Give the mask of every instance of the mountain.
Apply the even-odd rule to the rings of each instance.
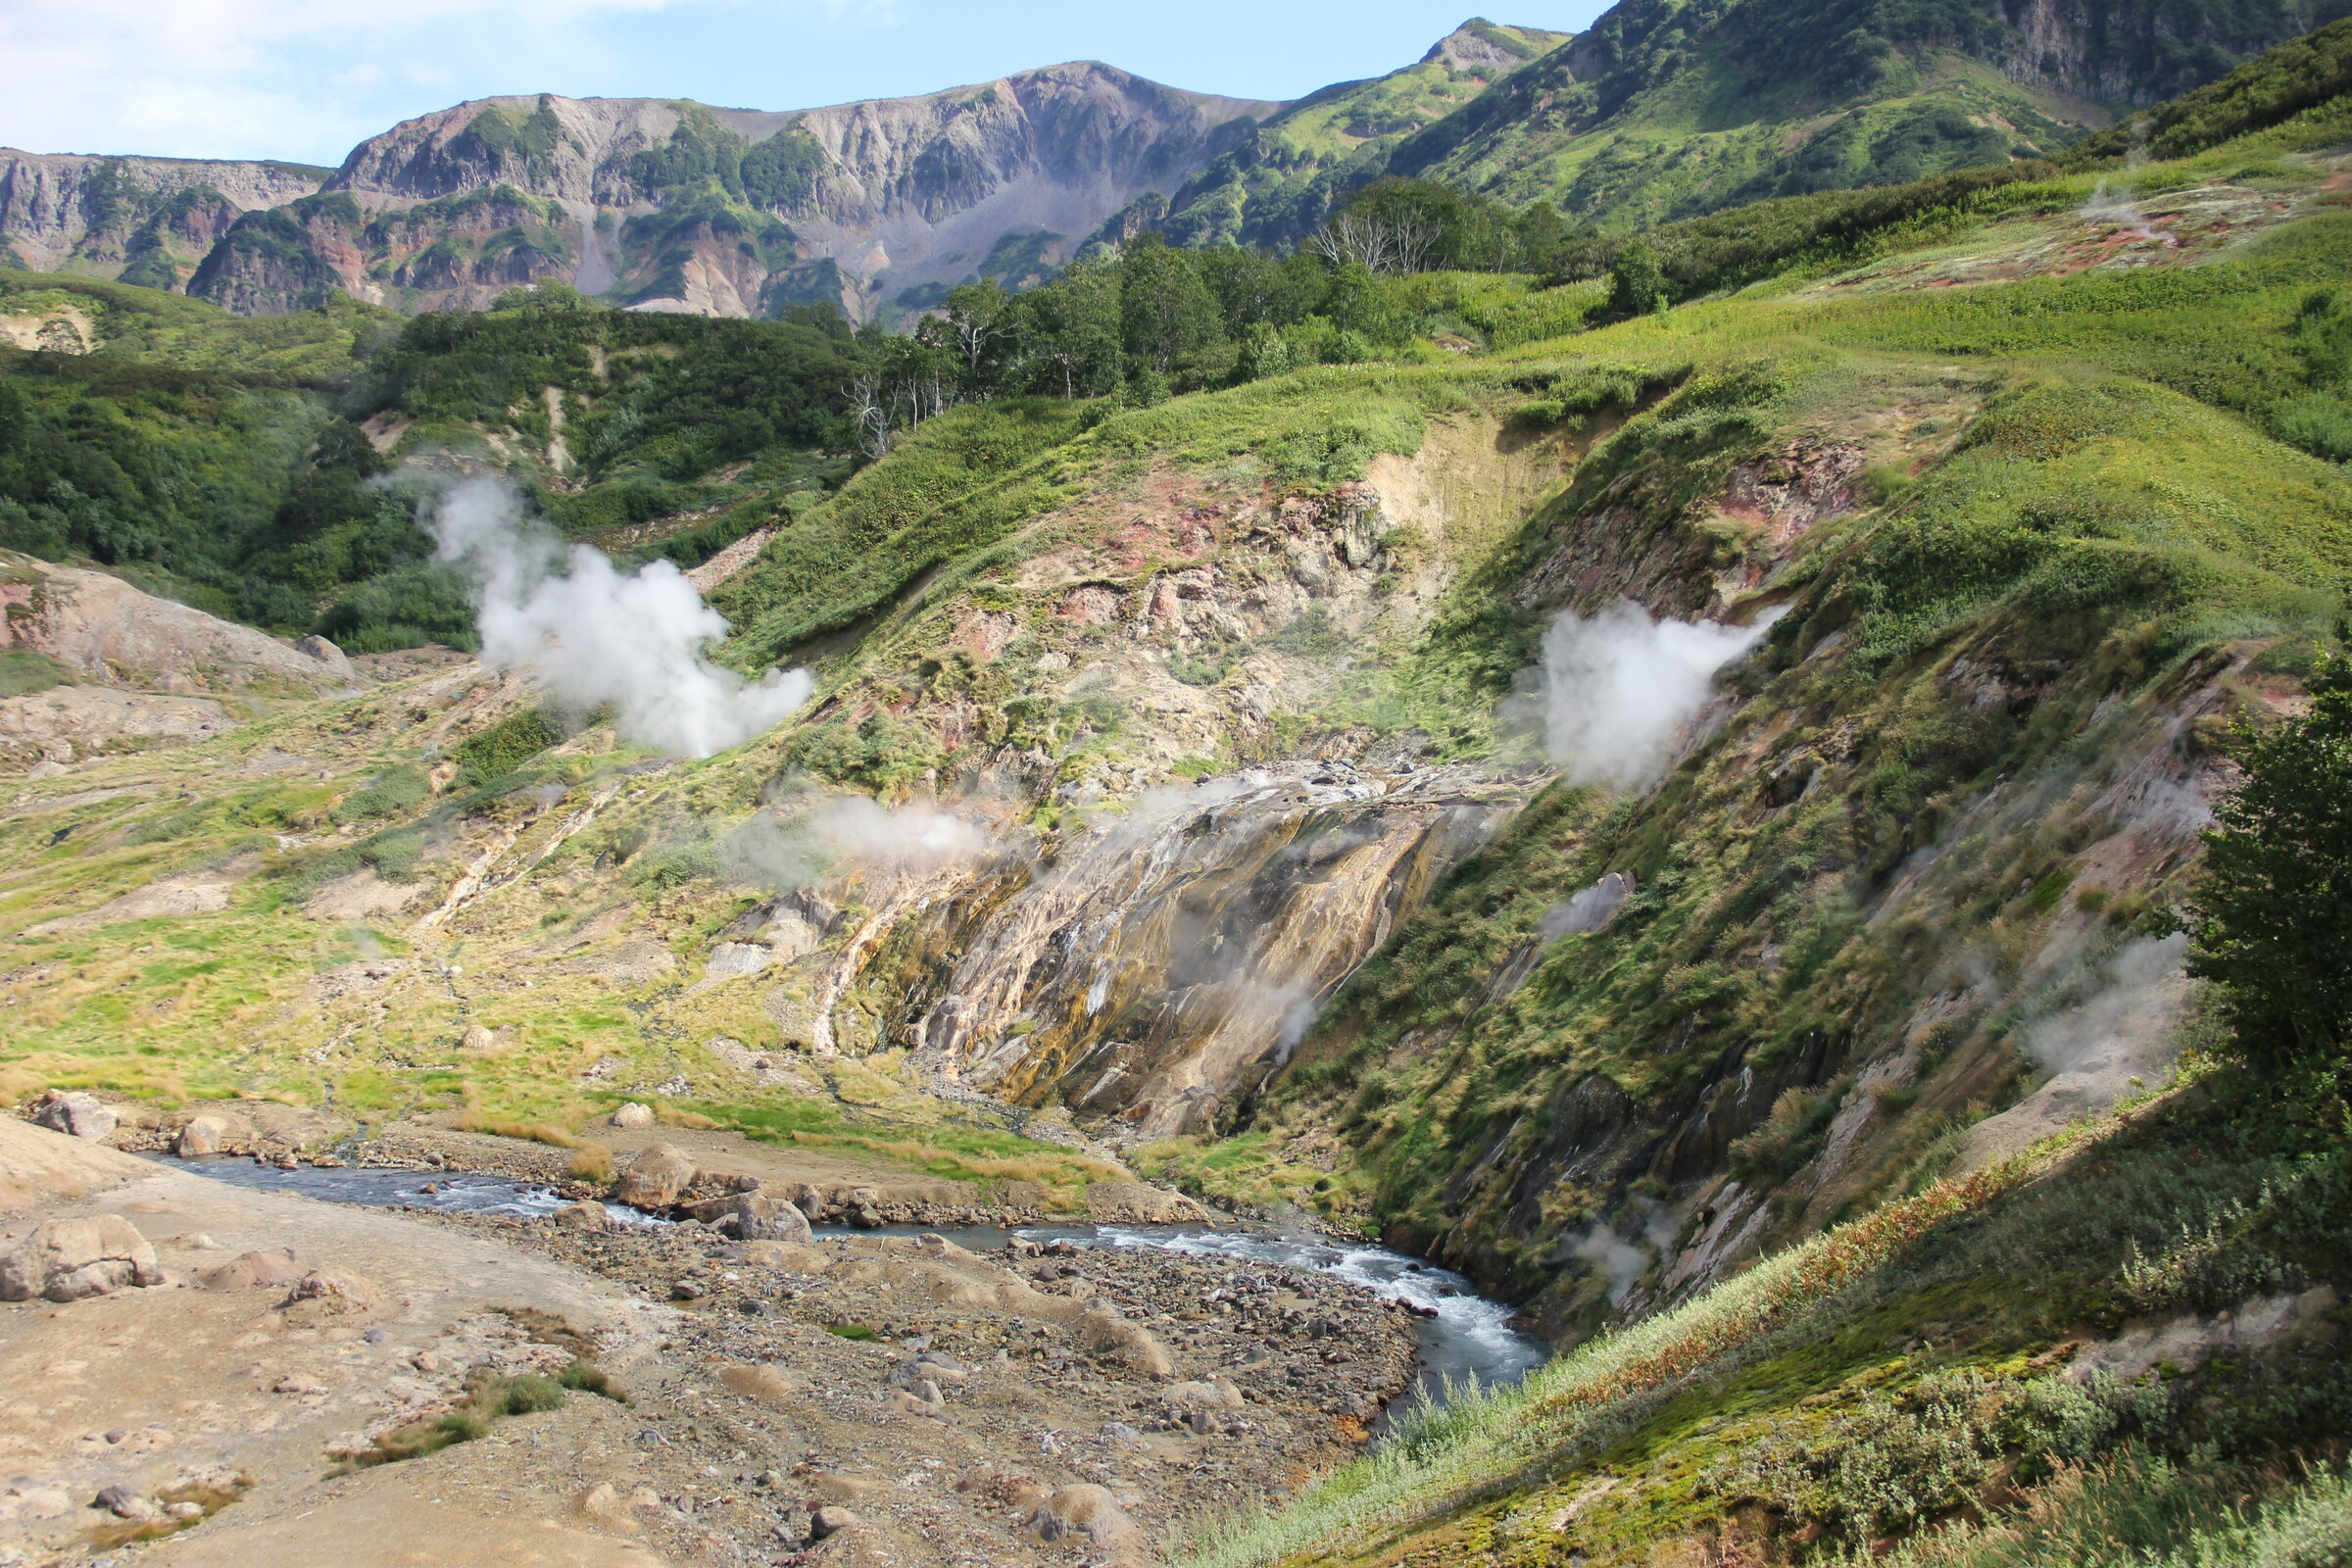
[[[161,288],[176,288],[243,213],[269,209],[317,190],[329,171],[295,164],[32,154],[0,148],[0,263],[41,271],[80,271]]]
[[[2352,9],[2344,0],[2256,0],[2248,5],[2171,0],[2152,5],[1989,0],[1625,0],[1577,36],[1396,146],[1386,171],[1436,179],[1518,203],[1542,198],[1610,229],[1639,227],[1764,197],[1903,180],[2005,158],[2045,155],[2133,110],[2215,79],[2245,59]]]
[[[1770,195],[1903,181],[1937,171],[2056,151],[2132,108],[2216,78],[2238,61],[2344,9],[2349,0],[2169,0],[2155,8],[1976,0],[1625,0],[1579,36],[1472,19],[1402,70],[1279,105],[1180,91],[1094,62],[1063,65],[927,95],[788,112],[715,108],[688,101],[516,96],[471,102],[407,122],[358,145],[340,167],[0,154],[0,261],[179,289],[240,314],[284,313],[338,293],[406,312],[485,305],[509,287],[551,279],[642,310],[755,317],[827,300],[856,319],[929,308],[956,283],[988,275],[1016,287],[1050,276],[1093,239],[1120,244],[1151,228],[1183,245],[1297,245],[1350,192],[1387,173],[1424,176],[1517,203],[1547,201],[1605,229],[1631,229]]]
[[[1276,106],[1179,91],[1094,63],[1016,74],[994,83],[917,97],[782,114],[646,100],[502,99],[471,103],[404,123],[358,146],[316,195],[242,219],[189,282],[190,292],[244,313],[295,308],[330,288],[412,312],[455,304],[477,307],[512,285],[553,278],[645,309],[736,316],[768,315],[784,304],[828,299],[859,318],[890,301],[974,273],[1050,267],[1113,212],[1152,187],[1174,187]]]
[[[1177,243],[1293,244],[1320,226],[1337,201],[1384,171],[1390,152],[1406,137],[1473,102],[1489,85],[1563,43],[1569,35],[1533,27],[1501,26],[1474,18],[1433,46],[1418,63],[1380,77],[1325,87],[1241,133],[1240,141],[1173,194],[1159,226]]]

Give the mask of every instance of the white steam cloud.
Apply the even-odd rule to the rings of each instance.
[[[811,822],[812,837],[837,855],[915,870],[928,870],[976,857],[988,848],[991,836],[982,824],[918,803],[887,808],[866,797],[844,797],[825,804]]]
[[[2097,971],[2089,994],[2074,1005],[2036,1022],[2026,1032],[2025,1043],[2040,1066],[2053,1073],[2060,1088],[2080,1090],[2091,1105],[2111,1104],[2133,1075],[2152,1080],[2173,1055],[2173,1035],[2188,994],[2183,967],[2189,938],[2179,932],[2161,939],[2137,938],[2125,946]]]
[[[1584,1262],[1607,1281],[1607,1297],[1613,1306],[1622,1306],[1652,1262],[1672,1247],[1678,1227],[1670,1210],[1650,1203],[1640,1234],[1629,1239],[1598,1219],[1568,1247],[1570,1255]]]
[[[1752,648],[1763,636],[1768,619],[1746,627],[1654,619],[1642,607],[1623,599],[1591,618],[1564,611],[1545,635],[1538,681],[1545,749],[1569,782],[1637,790],[1658,779],[1671,764],[1682,730],[1704,708],[1715,672]]]
[[[991,847],[991,835],[986,825],[917,803],[887,808],[868,798],[844,796],[827,799],[804,819],[790,824],[765,814],[749,819],[728,838],[725,856],[737,874],[782,891],[812,886],[838,862],[848,860],[918,874],[977,858]]]
[[[806,671],[770,671],[757,684],[710,662],[706,653],[726,634],[726,622],[669,562],[655,562],[626,576],[598,549],[564,543],[524,517],[514,487],[497,478],[474,478],[453,485],[433,499],[427,519],[440,559],[459,564],[474,582],[483,664],[496,670],[526,670],[564,706],[583,712],[610,705],[623,737],[677,757],[707,757],[744,742],[777,724],[806,702],[812,686]]]

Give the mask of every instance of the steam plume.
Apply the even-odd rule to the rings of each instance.
[[[1541,709],[1546,749],[1569,782],[1638,790],[1656,780],[1672,762],[1681,730],[1705,705],[1714,672],[1749,650],[1763,635],[1767,622],[1747,627],[1656,620],[1641,606],[1623,599],[1591,618],[1564,611],[1544,637],[1540,674]]]
[[[887,808],[867,798],[841,796],[827,799],[804,819],[790,824],[765,814],[753,817],[734,832],[727,842],[727,859],[740,876],[783,891],[815,885],[837,861],[850,860],[905,871],[924,872],[975,858],[991,847],[991,835],[984,824],[917,803]]]
[[[603,553],[583,544],[569,547],[523,516],[516,492],[502,479],[483,477],[459,482],[434,498],[427,519],[440,559],[461,565],[474,582],[482,662],[493,670],[525,669],[564,706],[581,712],[611,705],[623,737],[675,756],[708,757],[769,729],[805,703],[812,685],[805,671],[770,671],[756,685],[705,657],[728,627],[671,563],[655,562],[624,577]]]

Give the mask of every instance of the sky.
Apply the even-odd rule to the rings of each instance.
[[[779,110],[930,91],[1068,60],[1095,58],[1171,85],[1243,97],[1292,99],[1333,81],[1375,75],[1410,63],[1466,17],[1476,0],[74,0],[68,5],[0,0],[0,144],[28,151],[278,159],[336,166],[355,143],[405,119],[471,98],[519,93],[691,98],[717,105]],[[1599,0],[1538,0],[1493,20],[1574,31],[1604,8]]]

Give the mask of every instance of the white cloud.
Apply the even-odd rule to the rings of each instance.
[[[0,5],[0,142],[33,151],[133,152],[193,157],[278,157],[336,163],[353,144],[400,120],[446,105],[449,96],[556,90],[602,66],[634,64],[612,24],[658,11],[733,12],[731,0],[407,0],[396,6],[354,0],[88,0],[70,7]],[[829,14],[839,0],[801,0],[804,15]]]

